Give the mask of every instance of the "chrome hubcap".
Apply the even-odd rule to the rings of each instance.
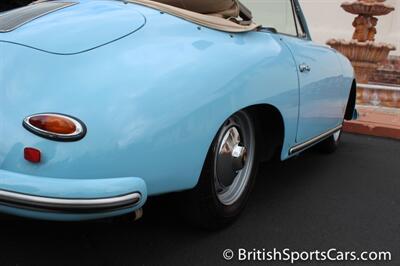
[[[241,143],[241,137],[237,128],[232,126],[225,134],[223,138],[218,152],[217,159],[217,165],[216,169],[219,182],[226,187],[231,186],[239,170],[242,170],[245,164],[245,159],[246,149]]]
[[[214,164],[214,178],[217,195],[220,202],[225,205],[230,205],[234,203],[239,199],[247,185],[250,176],[254,158],[254,143],[255,139],[253,126],[251,120],[247,114],[243,112],[239,112],[229,119],[225,124],[221,130],[215,155]]]

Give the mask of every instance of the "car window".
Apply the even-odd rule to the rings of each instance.
[[[297,36],[297,32],[295,20],[291,0],[241,0],[240,2],[250,9],[253,15],[253,19],[256,23],[261,24],[265,27],[271,27],[275,28],[278,32],[291,35]]]

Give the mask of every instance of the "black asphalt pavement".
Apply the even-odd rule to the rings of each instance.
[[[107,222],[85,223],[58,223],[31,221],[0,215],[0,265],[211,265],[235,265],[239,263],[236,257],[228,262],[223,259],[222,252],[228,248],[236,252],[238,248],[268,250],[288,248],[292,251],[328,250],[332,248],[344,251],[392,251],[392,261],[384,263],[372,262],[332,262],[296,263],[299,265],[400,265],[400,142],[398,141],[346,134],[343,136],[341,148],[333,155],[322,155],[315,151],[310,151],[298,157],[282,163],[262,165],[256,185],[246,210],[237,222],[228,229],[218,232],[208,232],[196,230],[180,220],[175,211],[173,202],[170,197],[153,199],[142,220],[134,224],[111,223]],[[256,265],[289,265],[288,263],[260,262]],[[249,261],[240,265],[252,265]]]

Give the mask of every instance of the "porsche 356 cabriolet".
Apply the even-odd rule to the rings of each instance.
[[[243,209],[251,192],[259,163],[276,157],[286,160],[313,146],[325,152],[333,152],[339,144],[343,121],[352,119],[355,112],[356,83],[352,66],[346,58],[334,50],[313,42],[298,0],[124,0],[50,0],[42,1],[0,14],[0,211],[24,217],[53,220],[85,220],[114,217],[131,213],[138,215],[148,196],[180,192],[186,215],[197,224],[208,227],[222,227],[234,221]]]

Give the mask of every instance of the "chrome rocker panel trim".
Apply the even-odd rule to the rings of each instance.
[[[21,208],[36,209],[43,211],[58,212],[81,213],[89,213],[107,211],[113,211],[121,209],[133,207],[140,202],[142,196],[138,192],[115,197],[92,199],[72,199],[56,198],[44,197],[22,194],[8,191],[0,190],[0,204],[16,206]]]
[[[342,125],[339,126],[320,135],[312,139],[300,144],[295,146],[290,149],[289,154],[290,155],[292,155],[299,152],[304,150],[321,141],[329,137],[342,129]]]

